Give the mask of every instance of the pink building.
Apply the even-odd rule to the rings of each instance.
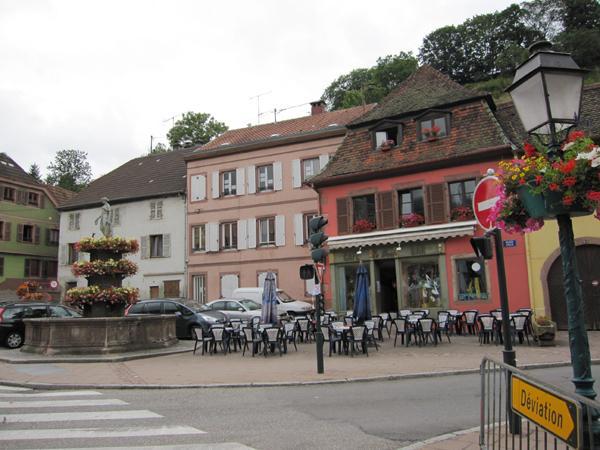
[[[202,302],[229,296],[236,287],[260,287],[268,270],[276,273],[278,285],[296,299],[310,299],[311,286],[299,278],[299,266],[311,262],[306,242],[307,236],[307,220],[318,213],[318,195],[302,183],[321,171],[341,142],[346,132],[345,125],[370,109],[371,105],[326,113],[323,102],[313,102],[311,116],[229,131],[196,150],[187,160],[188,193],[187,210],[189,298]]]

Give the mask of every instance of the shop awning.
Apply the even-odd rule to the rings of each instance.
[[[445,239],[454,237],[469,236],[474,234],[476,221],[468,221],[435,225],[428,225],[424,226],[380,231],[340,236],[336,236],[328,238],[328,245],[330,249],[337,249],[357,247],[365,247],[377,245],[396,245],[407,242],[421,241],[439,239]]]

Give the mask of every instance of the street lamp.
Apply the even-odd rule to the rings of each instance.
[[[535,136],[549,147],[549,157],[561,156],[558,148],[567,135],[569,129],[578,123],[580,113],[584,71],[575,62],[568,53],[552,52],[550,42],[542,41],[530,46],[531,57],[518,67],[512,84],[506,89],[511,95],[516,109],[527,133]],[[585,326],[581,281],[577,264],[573,231],[570,213],[556,215],[559,231],[559,239],[562,262],[564,292],[567,306],[569,342],[573,372],[573,381],[576,393],[592,399],[597,397],[593,387],[594,381],[591,372],[591,362],[588,338]]]

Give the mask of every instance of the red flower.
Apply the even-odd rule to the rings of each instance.
[[[589,191],[586,195],[589,200],[593,201],[600,202],[600,191]]]
[[[571,187],[575,185],[577,180],[576,179],[575,177],[566,177],[563,181],[563,185],[567,187]]]
[[[575,130],[577,131],[572,131],[568,136],[566,143],[572,142],[580,138],[584,138],[585,137],[585,133],[582,131],[581,131]]]
[[[541,184],[541,183],[543,179],[544,178],[540,175],[536,175],[535,177],[535,181],[537,185]]]
[[[574,160],[570,160],[560,165],[559,169],[562,173],[567,174],[571,173],[574,169],[576,165],[576,161]]]
[[[554,191],[558,190],[559,187],[558,184],[554,183],[550,183],[548,187],[549,187],[550,190]]]
[[[573,204],[574,200],[574,197],[569,195],[565,195],[563,199],[563,203],[565,206],[569,206]]]
[[[524,178],[520,178],[519,180],[519,184],[522,185],[526,183],[525,179]]]
[[[524,145],[524,150],[527,157],[532,157],[536,155],[537,153],[537,149],[531,143],[527,142]]]

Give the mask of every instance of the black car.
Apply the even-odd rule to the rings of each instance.
[[[22,319],[31,318],[58,317],[62,318],[75,317],[82,317],[78,311],[62,305],[43,303],[4,303],[0,305],[0,342],[10,348],[18,348],[23,344],[25,333],[25,325]]]
[[[173,300],[160,299],[158,300],[147,300],[141,301],[129,307],[125,312],[126,316],[145,314],[174,314],[177,316],[176,321],[176,336],[180,339],[193,337],[192,332],[192,328],[200,326],[207,332],[211,325],[219,323],[223,324],[227,321],[227,317],[222,313],[218,311],[206,310],[198,311]]]

